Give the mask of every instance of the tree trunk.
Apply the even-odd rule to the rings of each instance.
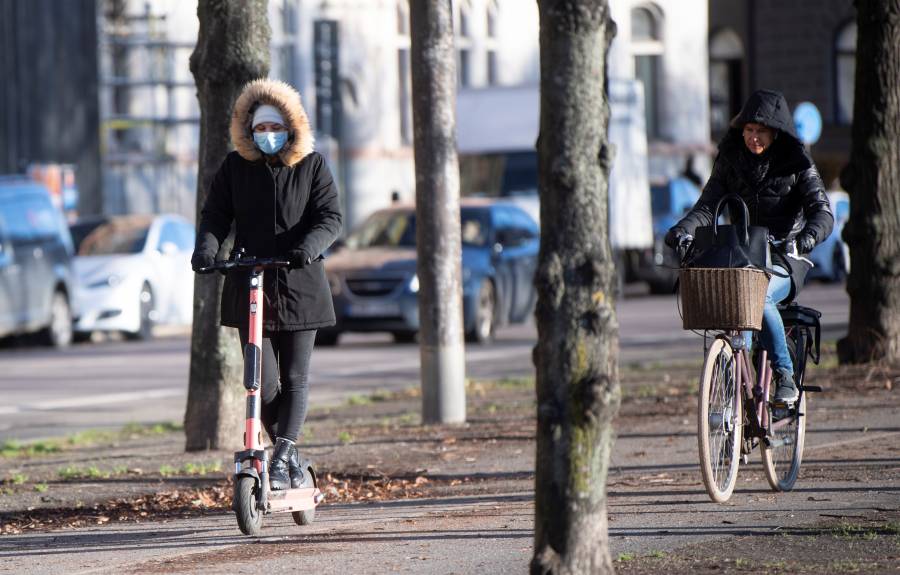
[[[229,127],[233,104],[248,81],[268,75],[270,29],[267,18],[267,0],[249,0],[238,2],[226,0],[199,0],[198,11],[200,25],[198,41],[190,60],[190,68],[196,82],[201,114],[197,200],[198,221],[213,176],[230,150]],[[186,450],[235,448],[242,445],[243,414],[242,356],[236,330],[219,326],[220,301],[223,279],[219,274],[195,276],[194,305],[188,397],[185,418]],[[226,254],[231,246],[225,244],[219,254]]]
[[[607,139],[609,112],[606,96],[606,54],[615,30],[606,0],[538,0],[540,17],[541,100],[538,150],[541,215],[541,246],[536,277],[538,342],[535,351],[537,395],[537,445],[535,495],[535,544],[531,573],[578,574],[613,573],[608,544],[605,486],[612,441],[612,423],[620,402],[617,360],[618,330],[615,312],[615,265],[608,237],[608,176],[613,157]]]
[[[417,267],[420,289],[418,296],[420,328],[420,349],[423,401],[423,423],[462,423],[466,419],[461,269],[461,237],[459,205],[459,172],[455,138],[455,101],[456,73],[451,0],[413,0],[410,4],[415,173],[416,177],[416,209]]]
[[[850,248],[852,263],[847,288],[851,300],[848,333],[837,345],[841,363],[861,363],[880,360],[900,363],[900,0],[856,0],[858,22],[854,111],[851,160],[842,176],[842,183],[851,196],[850,218],[842,233]]]

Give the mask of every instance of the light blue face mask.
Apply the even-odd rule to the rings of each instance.
[[[273,155],[279,152],[285,144],[288,138],[288,131],[281,131],[279,132],[254,132],[253,137],[256,144],[262,152],[269,155]]]

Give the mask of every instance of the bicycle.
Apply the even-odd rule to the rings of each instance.
[[[710,499],[719,503],[727,501],[733,493],[741,460],[747,464],[751,452],[759,445],[766,479],[774,491],[791,491],[798,477],[803,453],[808,405],[806,393],[821,392],[821,387],[804,384],[807,356],[818,364],[820,357],[820,311],[792,302],[778,307],[784,324],[788,347],[794,366],[794,379],[799,391],[798,399],[791,405],[776,404],[769,398],[775,394],[772,385],[772,370],[766,352],[759,344],[757,331],[753,332],[752,347],[755,351],[755,378],[751,371],[752,361],[741,330],[704,330],[704,357],[698,401],[698,445],[702,480]]]
[[[325,497],[318,488],[317,477],[311,464],[305,460],[300,463],[305,468],[303,485],[299,488],[271,491],[269,487],[268,470],[269,457],[262,444],[262,426],[260,417],[262,372],[263,276],[265,270],[290,267],[290,262],[273,258],[246,257],[240,249],[228,260],[218,261],[206,268],[201,269],[196,273],[211,273],[217,271],[244,270],[249,272],[249,326],[248,341],[244,349],[244,386],[246,390],[246,415],[244,437],[244,450],[235,453],[234,493],[232,507],[235,512],[239,528],[245,535],[256,535],[261,531],[263,514],[282,512],[291,512],[295,523],[302,526],[311,524],[314,520],[316,507]]]

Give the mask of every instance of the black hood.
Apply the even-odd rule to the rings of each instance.
[[[781,93],[771,90],[758,90],[751,95],[739,113],[731,122],[731,127],[741,130],[746,123],[758,123],[783,132],[798,140],[791,112],[784,97]]]
[[[772,175],[782,175],[806,169],[812,166],[812,161],[796,133],[792,115],[785,99],[781,93],[771,90],[758,90],[751,95],[739,113],[731,122],[731,127],[726,133],[719,145],[719,150],[727,160],[736,163],[738,153],[744,149],[742,132],[744,124],[757,122],[779,131],[768,155],[773,158]]]

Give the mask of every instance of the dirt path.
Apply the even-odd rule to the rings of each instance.
[[[529,382],[514,380],[470,385],[470,422],[464,427],[418,427],[418,399],[413,393],[362,397],[341,408],[312,412],[304,452],[316,460],[328,498],[311,527],[297,528],[288,516],[267,516],[262,538],[241,537],[228,510],[229,486],[224,481],[229,453],[183,454],[181,433],[131,433],[93,447],[80,445],[47,455],[0,459],[0,477],[6,478],[0,500],[0,572],[29,573],[204,573],[314,570],[325,573],[501,573],[526,571],[531,554],[533,521],[534,401]],[[900,398],[895,391],[900,371],[820,368],[810,376],[827,390],[811,402],[806,454],[797,489],[780,495],[769,491],[756,453],[741,471],[734,497],[725,505],[709,502],[697,471],[694,382],[697,366],[622,370],[626,397],[616,426],[618,436],[608,479],[611,549],[621,573],[899,572],[900,552]]]

